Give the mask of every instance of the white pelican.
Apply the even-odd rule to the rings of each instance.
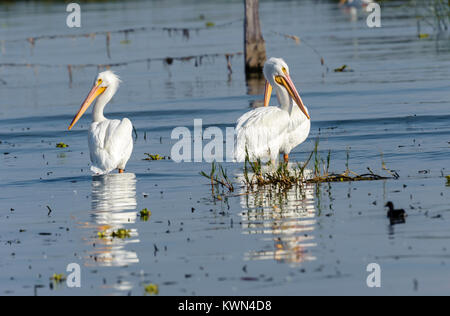
[[[275,58],[271,58],[265,63],[263,72],[266,79],[266,88],[264,98],[264,107],[257,108],[248,112],[239,118],[236,130],[237,138],[235,152],[235,157],[236,161],[241,162],[245,160],[247,151],[252,162],[258,159],[265,161],[271,160],[273,162],[278,161],[279,154],[284,154],[284,162],[288,162],[291,150],[306,140],[310,131],[310,118],[309,113],[297,91],[290,77],[289,67],[283,59]],[[273,87],[277,96],[280,107],[268,106],[269,104]]]
[[[133,140],[132,136],[133,128],[132,124],[129,119],[125,118],[122,121],[118,120],[109,120],[104,117],[103,112],[106,105],[112,98],[115,94],[121,81],[118,76],[111,71],[106,71],[99,74],[94,83],[94,85],[69,127],[69,131],[75,125],[96,98],[98,97],[92,112],[92,123],[89,129],[89,140],[90,156],[92,164],[91,171],[97,174],[107,174],[118,168],[119,173],[123,173],[133,150]]]

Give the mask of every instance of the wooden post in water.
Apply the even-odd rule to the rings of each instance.
[[[245,41],[245,60],[246,74],[261,74],[265,62],[267,58],[266,55],[266,51],[265,42],[262,35],[261,27],[259,17],[259,0],[245,0],[245,19],[244,23]]]

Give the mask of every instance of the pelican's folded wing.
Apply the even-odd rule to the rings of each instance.
[[[92,123],[89,135],[89,144],[91,151],[92,170],[96,173],[108,173],[115,169],[119,168],[121,164],[126,163],[128,160],[131,154],[133,143],[132,134],[133,128],[129,119],[126,118],[121,121],[117,120],[109,120],[98,123]]]
[[[246,113],[238,119],[237,123],[236,132],[235,160],[241,162],[245,160],[247,150],[250,160],[260,159],[263,161],[272,160],[276,160],[278,156],[281,145],[282,146],[289,123],[289,114],[277,107],[261,107]]]

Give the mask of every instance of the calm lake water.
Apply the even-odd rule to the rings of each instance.
[[[344,172],[349,147],[351,170],[365,174],[368,167],[383,176],[381,153],[388,168],[400,174],[399,180],[327,184],[282,192],[262,190],[247,195],[241,188],[225,202],[212,200],[209,182],[198,174],[210,170],[210,164],[143,160],[146,153],[171,156],[171,131],[180,125],[192,128],[194,119],[202,118],[204,126],[228,127],[262,98],[264,82],[246,82],[242,55],[231,59],[233,73],[229,75],[225,57],[204,58],[197,68],[194,60],[167,65],[161,61],[139,62],[113,67],[124,81],[112,103],[105,109],[109,118],[129,117],[134,123],[138,137],[126,174],[93,178],[90,172],[86,130],[91,118],[87,114],[71,133],[66,129],[87,93],[99,69],[75,65],[119,63],[144,59],[240,52],[243,48],[243,1],[136,1],[82,4],[82,29],[70,29],[65,26],[66,13],[64,4],[32,2],[0,3],[0,63],[28,63],[42,66],[16,67],[0,66],[0,294],[39,295],[143,295],[145,285],[157,283],[161,295],[179,295],[430,294],[450,294],[450,205],[450,187],[445,186],[450,156],[450,46],[448,40],[438,41],[424,23],[421,32],[431,36],[419,40],[414,10],[394,1],[382,5],[382,29],[367,28],[363,11],[356,17],[331,1],[262,1],[260,11],[268,55],[286,58],[293,78],[313,118],[310,139],[292,152],[291,160],[306,161],[319,135],[322,157],[332,150],[332,170]],[[209,22],[228,25],[184,34],[159,30],[112,34],[108,59],[105,35],[77,38],[41,39],[32,45],[25,39],[42,35],[75,34],[117,30],[143,26],[160,27],[203,28]],[[79,290],[51,284],[50,276],[65,272],[69,263],[78,263],[82,269],[82,286]],[[405,224],[390,227],[383,205],[389,200],[409,213]],[[382,268],[382,288],[368,289],[366,266],[377,262]],[[99,239],[97,233],[106,228],[131,230],[129,239]],[[229,175],[242,174],[242,165],[225,163]],[[141,221],[136,213],[145,207],[153,212],[149,221]],[[277,33],[300,36],[301,45]],[[332,71],[345,64],[354,71],[342,73]],[[71,84],[66,65],[73,65]],[[55,148],[62,141],[70,147]]]

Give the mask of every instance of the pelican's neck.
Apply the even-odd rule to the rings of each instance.
[[[92,114],[92,118],[93,122],[101,122],[107,120],[104,116],[104,109],[105,107],[112,98],[116,92],[118,87],[116,86],[110,86],[108,87],[107,87],[104,93],[99,96],[94,106]]]
[[[93,122],[101,122],[107,119],[104,116],[104,109],[106,105],[108,102],[99,97],[94,106],[92,113],[92,118]]]
[[[279,104],[281,109],[288,112],[290,116],[291,115],[294,107],[294,101],[289,94],[286,89],[278,85],[276,85],[276,93]]]

